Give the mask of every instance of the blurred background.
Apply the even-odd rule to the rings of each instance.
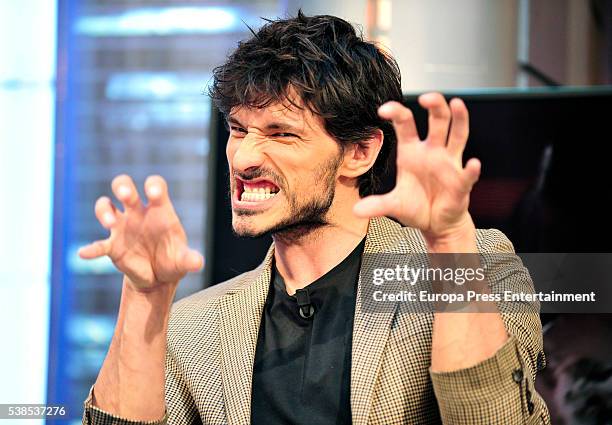
[[[484,164],[482,179],[473,192],[471,210],[479,227],[498,227],[508,234],[520,252],[610,252],[609,123],[612,89],[612,0],[172,0],[0,0],[0,319],[3,341],[0,353],[0,403],[64,403],[77,419],[84,399],[97,374],[111,338],[119,300],[121,277],[107,260],[84,262],[75,255],[80,245],[107,236],[94,217],[93,207],[96,197],[110,193],[110,180],[120,172],[132,175],[140,187],[148,174],[162,174],[169,182],[170,192],[193,246],[205,254],[208,263],[202,273],[189,275],[180,286],[178,299],[250,268],[260,262],[270,239],[239,240],[232,237],[226,196],[227,178],[224,143],[227,136],[220,117],[205,94],[213,70],[242,39],[265,18],[285,17],[302,8],[305,14],[333,14],[356,24],[367,38],[381,43],[395,56],[401,68],[407,104],[415,108],[420,131],[425,132],[426,117],[415,104],[416,94],[433,89],[464,98],[472,114],[471,138],[466,156],[478,156]],[[612,360],[611,316],[543,315],[549,364],[538,384],[552,410],[554,423],[602,424],[612,420]]]

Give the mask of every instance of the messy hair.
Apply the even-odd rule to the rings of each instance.
[[[216,106],[227,116],[234,107],[264,108],[274,103],[289,104],[305,108],[322,119],[325,129],[343,148],[352,143],[362,143],[371,138],[379,128],[384,133],[384,143],[372,168],[358,179],[360,196],[365,196],[377,190],[382,176],[388,171],[392,147],[395,143],[395,135],[391,123],[378,117],[377,110],[380,105],[389,100],[401,101],[402,96],[399,67],[391,56],[374,44],[363,40],[363,36],[357,33],[351,24],[340,18],[328,15],[306,16],[300,10],[295,18],[270,20],[247,40],[241,42],[225,63],[215,68],[209,93]],[[291,93],[296,93],[301,101],[299,106],[291,97]]]

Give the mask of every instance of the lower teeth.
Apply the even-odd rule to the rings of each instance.
[[[250,201],[252,202],[268,200],[269,199],[276,195],[276,193],[265,193],[267,194],[253,193],[243,192],[241,196],[241,201]]]

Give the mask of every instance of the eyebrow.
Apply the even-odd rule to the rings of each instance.
[[[265,130],[279,130],[285,132],[300,132],[300,130],[290,124],[281,122],[273,122],[266,125]],[[228,117],[227,120],[228,123],[244,128],[244,126],[236,119],[232,117]]]

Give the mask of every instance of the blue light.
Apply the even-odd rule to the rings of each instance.
[[[240,23],[237,12],[233,9],[221,7],[174,7],[170,8],[149,8],[132,10],[118,15],[104,16],[86,16],[78,19],[75,25],[76,32],[86,35],[99,37],[108,36],[134,36],[157,35],[196,34],[206,34],[232,31],[237,28]]]
[[[201,100],[205,98],[202,94],[206,91],[207,84],[210,79],[210,75],[203,73],[199,74],[191,73],[149,72],[119,72],[113,74],[109,79],[106,85],[105,92],[106,97],[111,100],[145,100],[149,101],[191,98]]]
[[[115,324],[114,318],[102,315],[92,315],[76,314],[68,321],[67,332],[68,338],[72,343],[90,347],[105,347],[111,342]],[[98,369],[101,362],[94,365]],[[104,349],[103,354],[106,353]]]

